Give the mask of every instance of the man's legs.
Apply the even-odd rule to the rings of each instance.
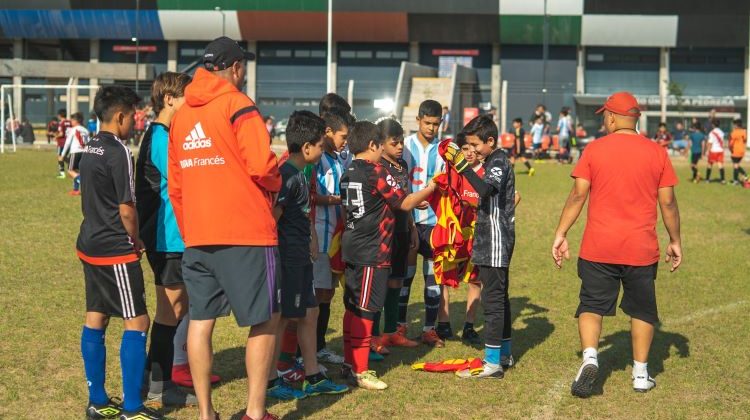
[[[253,419],[260,419],[266,414],[265,401],[269,370],[274,364],[274,350],[277,330],[280,317],[279,313],[274,313],[269,321],[251,327],[247,343],[245,360],[248,379],[248,401],[246,414]],[[211,374],[209,369],[206,374]]]
[[[191,319],[188,331],[188,358],[193,381],[193,385],[198,402],[199,408],[199,416],[201,420],[208,420],[214,418],[214,411],[211,399],[211,389],[210,374],[212,367],[213,358],[212,335],[215,324],[215,319],[205,320],[195,320]],[[248,382],[250,385],[250,378],[248,375]]]
[[[299,345],[304,363],[305,371],[307,377],[320,373],[316,353],[317,353],[316,340],[316,329],[319,309],[317,307],[308,309],[305,317],[299,319],[297,331]]]
[[[650,348],[653,340],[655,328],[652,324],[638,319],[632,318],[631,321],[631,333],[633,352],[633,358],[636,363],[647,363]]]

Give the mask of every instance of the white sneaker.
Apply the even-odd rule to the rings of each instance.
[[[345,361],[343,357],[326,348],[322,349],[317,354],[318,361],[323,362],[335,364],[341,364]]]
[[[598,372],[598,359],[591,357],[586,359],[585,359],[578,371],[577,375],[571,386],[571,391],[572,395],[582,398],[586,398],[591,397],[593,385],[596,380]]]
[[[656,387],[656,382],[651,376],[646,375],[644,376],[637,376],[633,377],[633,388],[635,392],[645,393]]]

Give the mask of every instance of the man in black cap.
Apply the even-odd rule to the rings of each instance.
[[[170,128],[168,183],[169,196],[185,245],[182,264],[183,276],[190,302],[190,322],[188,334],[188,358],[202,420],[218,419],[211,402],[210,376],[212,361],[211,338],[216,318],[233,313],[239,327],[251,327],[246,346],[246,365],[248,380],[248,403],[244,419],[269,419],[278,418],[265,411],[266,388],[274,350],[276,329],[279,319],[279,272],[276,223],[272,213],[273,201],[281,186],[276,157],[270,148],[270,139],[261,116],[253,101],[240,91],[245,79],[245,61],[254,57],[229,38],[221,37],[208,44],[204,56],[204,67],[197,70],[191,83],[185,89],[185,103],[175,115]]]

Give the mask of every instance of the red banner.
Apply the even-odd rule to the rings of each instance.
[[[137,47],[134,45],[113,45],[113,52],[130,53],[135,53],[136,51],[149,53],[153,53],[157,51],[157,46],[153,45],[141,45]]]
[[[432,49],[432,55],[437,56],[479,56],[479,49]]]

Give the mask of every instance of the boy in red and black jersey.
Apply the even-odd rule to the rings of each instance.
[[[365,389],[380,390],[387,388],[386,384],[378,378],[374,371],[368,370],[368,359],[374,315],[383,308],[391,264],[391,246],[395,221],[394,210],[412,210],[434,192],[435,186],[431,181],[425,189],[408,195],[386,168],[379,163],[382,156],[384,136],[375,124],[365,121],[355,123],[349,133],[348,143],[350,151],[356,157],[341,178],[341,195],[346,218],[342,242],[343,259],[346,264],[345,274],[346,282],[344,297],[345,312],[343,326],[345,362],[343,372],[353,384]]]

